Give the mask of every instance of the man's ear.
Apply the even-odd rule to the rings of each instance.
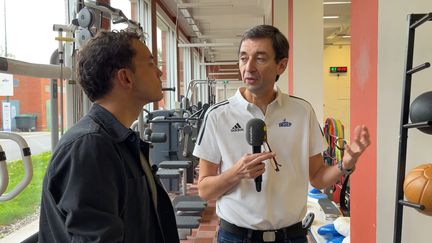
[[[123,87],[128,88],[132,87],[133,80],[132,79],[132,74],[130,70],[126,68],[122,68],[116,71],[116,77],[120,86]]]
[[[277,74],[280,75],[286,70],[288,62],[288,58],[283,58],[283,59],[279,61],[278,66]]]

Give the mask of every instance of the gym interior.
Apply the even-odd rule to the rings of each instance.
[[[91,103],[76,81],[74,56],[97,31],[130,28],[140,29],[146,35],[146,42],[162,72],[163,99],[145,106],[131,128],[152,145],[149,163],[159,165],[159,177],[171,197],[177,216],[190,215],[177,220],[181,242],[215,242],[219,221],[215,212],[216,202],[199,199],[197,188],[198,160],[192,153],[204,116],[209,107],[234,95],[238,88],[244,85],[239,72],[238,49],[242,33],[253,26],[264,24],[275,26],[287,37],[290,46],[288,66],[276,84],[281,91],[307,100],[313,108],[329,145],[337,144],[332,138],[341,138],[349,144],[354,127],[362,123],[369,128],[371,144],[358,162],[355,173],[329,188],[319,191],[311,189],[308,196],[308,213],[315,214],[308,233],[308,242],[348,242],[358,243],[389,242],[430,242],[429,231],[432,227],[432,164],[430,155],[432,127],[432,71],[429,67],[432,60],[432,2],[420,0],[358,0],[344,1],[322,0],[307,1],[295,0],[73,0],[56,1],[52,0],[26,1],[0,0],[0,111],[0,216],[0,242],[37,242],[38,199],[34,200],[34,210],[6,221],[7,214],[28,204],[12,205],[31,183],[39,183],[39,198],[42,179],[36,176],[33,156],[43,152],[51,152],[65,132],[90,110]],[[322,227],[333,223],[339,217],[344,217],[348,234],[338,238],[324,232]],[[328,151],[328,164],[334,164],[341,152],[334,147]],[[23,170],[19,176],[9,173],[13,163],[19,163]],[[47,139],[28,142],[36,134],[45,134]],[[32,147],[45,142],[45,148],[38,152]]]

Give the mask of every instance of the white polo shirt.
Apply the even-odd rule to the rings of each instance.
[[[266,170],[262,177],[262,192],[256,192],[254,179],[243,179],[238,185],[218,199],[216,205],[216,212],[219,217],[238,226],[252,229],[263,230],[277,229],[289,226],[302,220],[306,212],[306,205],[309,176],[309,158],[323,151],[322,133],[314,111],[309,103],[301,99],[284,94],[277,87],[277,95],[274,101],[269,104],[265,116],[258,107],[244,99],[240,92],[241,87],[234,96],[209,108],[206,115],[193,152],[195,156],[219,165],[222,173],[232,166],[246,153],[252,153],[252,147],[247,143],[244,129],[248,121],[253,118],[260,118],[266,122],[268,141],[273,152],[275,152],[278,163],[282,165],[279,172],[274,171],[270,161],[266,161]]]

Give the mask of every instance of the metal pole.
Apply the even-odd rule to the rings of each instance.
[[[403,206],[398,202],[403,199],[404,195],[403,190],[403,184],[406,168],[407,142],[408,129],[403,126],[408,123],[409,107],[410,100],[411,88],[412,75],[407,72],[412,69],[414,46],[415,28],[409,28],[414,20],[413,15],[409,15],[408,36],[408,40],[406,52],[405,68],[405,72],[403,87],[403,95],[401,109],[400,129],[399,146],[396,192],[395,209],[394,232],[394,238],[393,236],[394,243],[401,243],[403,216]]]
[[[4,0],[4,22],[5,38],[5,57],[7,58],[8,55],[7,50],[7,26],[6,22],[7,24],[6,19],[6,0]]]
[[[6,59],[8,57],[7,46],[7,30],[6,13],[6,0],[4,0],[4,28],[5,34],[4,32],[5,40],[5,55]],[[9,96],[6,96],[6,102],[7,102],[11,101],[9,100]]]
[[[64,52],[63,41],[59,40],[58,45],[58,61],[60,65],[60,77],[59,81],[60,89],[60,119],[61,117],[60,124],[60,135],[62,136],[64,133],[64,93],[63,89],[64,83],[63,76],[64,56]],[[58,36],[61,37],[63,36],[62,31],[58,30]]]
[[[51,79],[50,80],[50,98],[51,120],[51,152],[53,152],[59,140],[59,129],[58,118],[59,114],[58,109],[58,80],[53,78]],[[52,54],[50,60],[50,64],[56,65],[59,64],[59,60],[58,49],[56,49]]]

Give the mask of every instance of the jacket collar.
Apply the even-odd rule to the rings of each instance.
[[[100,105],[95,103],[94,103],[89,111],[88,116],[95,120],[98,124],[102,126],[111,137],[117,142],[121,142],[127,139],[130,135],[134,133],[131,129],[127,128],[116,119],[113,114]]]

